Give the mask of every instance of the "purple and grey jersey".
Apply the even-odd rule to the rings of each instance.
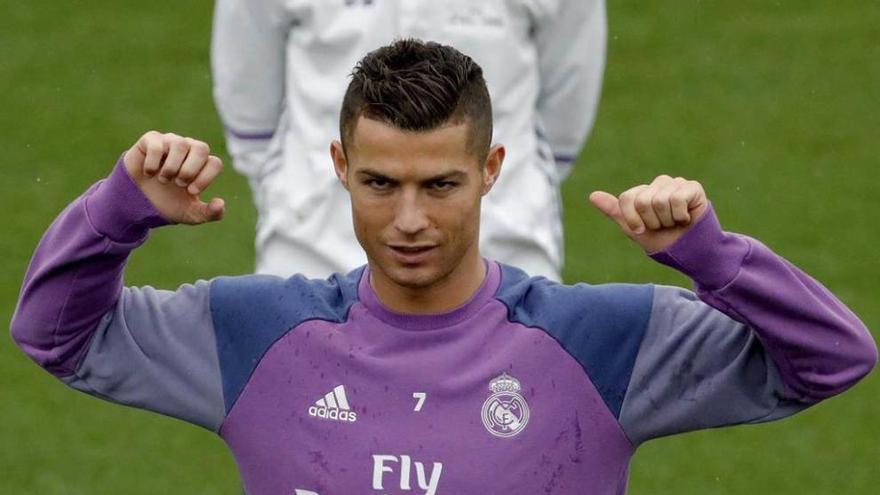
[[[692,277],[698,291],[651,285],[561,285],[491,261],[483,284],[465,305],[442,315],[403,315],[385,308],[369,285],[369,267],[323,280],[261,276],[225,277],[183,286],[174,291],[122,286],[122,274],[129,252],[145,241],[150,228],[166,224],[119,164],[110,176],[87,191],[57,218],[41,241],[28,270],[12,326],[13,336],[28,355],[72,387],[108,400],[177,417],[217,432],[231,448],[249,495],[422,494],[624,494],[630,458],[638,446],[651,438],[704,428],[767,421],[787,416],[848,388],[871,370],[877,359],[876,345],[859,319],[822,286],[754,239],[722,231],[711,210],[672,247],[652,257]]]

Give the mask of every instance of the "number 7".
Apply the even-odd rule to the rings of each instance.
[[[422,408],[427,396],[426,392],[415,392],[412,394],[413,398],[417,399],[417,402],[414,408],[414,411],[419,412]]]

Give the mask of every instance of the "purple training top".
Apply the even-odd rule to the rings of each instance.
[[[13,336],[27,354],[70,386],[105,399],[174,416],[216,431],[232,449],[249,495],[422,494],[624,494],[629,461],[637,446],[652,438],[690,430],[780,419],[847,388],[867,374],[877,361],[877,347],[861,322],[825,288],[754,239],[722,231],[711,209],[678,243],[653,257],[694,279],[698,295],[680,288],[646,285],[560,285],[490,261],[483,286],[464,305],[445,314],[401,315],[384,307],[370,287],[367,267],[323,280],[263,276],[225,277],[183,286],[174,291],[122,287],[122,274],[129,252],[144,242],[150,228],[166,224],[119,164],[109,178],[93,186],[58,217],[41,241],[28,270],[12,326]]]

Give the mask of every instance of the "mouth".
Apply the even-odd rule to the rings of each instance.
[[[436,248],[436,245],[388,245],[394,257],[400,262],[404,264],[417,264],[425,261]]]

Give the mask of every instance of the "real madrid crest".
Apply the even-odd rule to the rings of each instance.
[[[503,438],[509,438],[517,435],[525,428],[529,420],[529,407],[524,397],[520,394],[521,388],[519,380],[504,373],[490,381],[490,388],[492,393],[483,404],[481,414],[483,424],[492,435]]]

